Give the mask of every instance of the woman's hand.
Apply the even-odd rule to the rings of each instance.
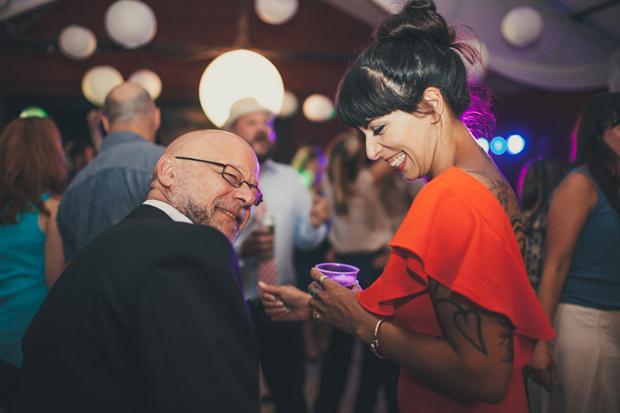
[[[280,286],[278,287],[259,282],[259,286],[261,290],[260,298],[266,313],[275,321],[301,321],[309,319],[312,314],[312,310],[308,305],[311,296],[295,287],[291,286]]]
[[[326,322],[333,325],[346,333],[354,334],[367,343],[372,342],[372,334],[374,326],[379,319],[379,317],[367,311],[358,303],[356,295],[358,288],[349,289],[328,278],[323,279],[322,289],[317,289],[318,280],[323,274],[314,267],[310,273],[312,278],[316,281],[309,285],[308,290],[316,290],[314,294],[314,298],[309,301],[309,306],[314,309],[313,318],[320,322]]]
[[[551,393],[556,384],[556,363],[549,344],[549,340],[540,340],[537,344],[532,358],[526,367],[526,371],[531,378],[545,387],[546,390]]]

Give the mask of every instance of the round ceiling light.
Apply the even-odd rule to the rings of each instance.
[[[536,10],[527,6],[520,6],[514,8],[507,13],[502,20],[501,25],[501,32],[506,41],[512,45],[518,47],[526,47],[534,43],[541,36],[544,25],[543,19],[540,13]]]
[[[324,95],[318,94],[312,94],[304,102],[302,110],[307,119],[313,122],[323,122],[332,119],[335,115],[334,105],[331,99]]]
[[[87,100],[97,106],[102,106],[108,93],[114,88],[122,83],[123,83],[123,77],[119,71],[113,67],[105,65],[107,66],[96,66],[87,71],[82,80],[82,91]]]
[[[261,55],[251,51],[241,49],[223,54],[210,63],[203,74],[199,86],[199,96],[202,108],[212,123],[218,127],[222,127],[228,118],[230,109],[233,103],[243,98],[252,97],[262,106],[268,108],[275,114],[279,113],[282,106],[284,95],[284,88],[282,79],[276,67],[267,59]]]
[[[131,75],[128,79],[128,81],[135,83],[139,85],[145,89],[149,94],[154,101],[159,97],[162,89],[162,82],[160,78],[156,73],[151,70],[147,69],[141,69]]]
[[[254,5],[255,10],[260,19],[269,24],[276,25],[286,23],[294,17],[299,7],[299,0],[255,0]]]
[[[74,60],[83,60],[88,58],[95,52],[97,45],[97,40],[91,29],[78,25],[69,25],[60,32],[58,39],[59,50],[67,57]]]
[[[299,105],[298,99],[294,93],[286,89],[284,96],[282,107],[278,115],[279,117],[284,118],[288,118],[292,116],[297,112]]]
[[[106,11],[104,25],[107,34],[113,42],[127,49],[135,49],[145,45],[153,39],[157,30],[157,23],[155,14],[149,5],[137,0],[119,0],[112,4]]]

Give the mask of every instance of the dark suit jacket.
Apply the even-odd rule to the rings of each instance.
[[[228,240],[218,231],[210,227],[174,222],[165,213],[154,207],[142,205],[121,222],[103,233],[82,250],[53,287],[32,322],[23,339],[22,383],[18,400],[18,412],[259,412],[259,361],[256,341],[243,295],[237,258]]]

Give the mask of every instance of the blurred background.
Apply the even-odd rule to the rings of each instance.
[[[199,87],[205,70],[217,56],[239,49],[251,50],[267,58],[277,68],[286,92],[281,115],[274,121],[278,139],[276,160],[288,163],[298,148],[311,143],[323,147],[345,128],[333,115],[333,100],[337,85],[357,51],[371,41],[373,28],[383,18],[397,9],[405,0],[99,0],[0,0],[0,129],[28,106],[42,107],[58,125],[66,147],[90,139],[86,115],[98,106],[103,87],[131,78],[149,87],[163,116],[158,141],[165,145],[186,131],[216,127],[216,123],[204,113]],[[620,0],[435,0],[439,12],[452,24],[461,24],[463,34],[475,32],[485,66],[473,68],[471,74],[485,80],[496,94],[497,125],[493,134],[484,137],[491,143],[491,156],[515,189],[520,171],[527,159],[540,155],[553,156],[567,165],[571,157],[573,128],[582,107],[591,95],[608,90],[620,91]],[[507,139],[516,133],[523,138],[523,150],[506,150],[497,136]]]

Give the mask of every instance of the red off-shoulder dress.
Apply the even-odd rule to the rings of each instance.
[[[499,405],[492,405],[435,391],[404,369],[401,370],[398,392],[400,412],[528,412],[521,370],[531,358],[537,339],[552,339],[555,335],[529,283],[520,250],[511,224],[504,210],[491,191],[474,178],[456,167],[452,167],[428,183],[417,196],[406,218],[391,242],[392,254],[381,276],[371,287],[357,294],[359,303],[367,310],[393,319],[396,324],[415,332],[437,336],[442,334],[428,291],[428,277],[435,280],[486,309],[507,316],[516,328],[514,332],[514,364],[512,380],[506,397]]]

